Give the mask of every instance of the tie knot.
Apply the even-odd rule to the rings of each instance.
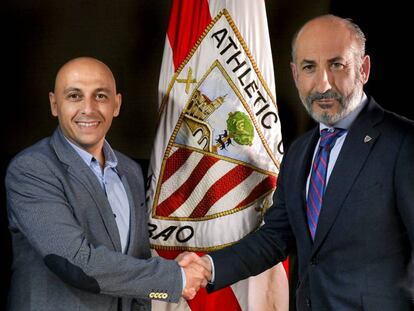
[[[346,130],[338,128],[334,128],[336,129],[333,131],[329,131],[328,129],[324,129],[321,131],[321,135],[320,142],[319,146],[323,148],[326,147],[329,151],[331,148],[335,143],[336,139],[343,135],[344,134]]]

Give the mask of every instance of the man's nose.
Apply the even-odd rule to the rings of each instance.
[[[94,111],[96,103],[94,99],[93,98],[85,97],[82,109],[82,111],[84,114],[88,114]]]
[[[321,69],[318,73],[316,78],[315,89],[320,93],[324,93],[329,90],[332,89],[332,76],[329,72],[329,71],[325,69]]]

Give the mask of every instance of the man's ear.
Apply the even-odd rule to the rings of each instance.
[[[369,55],[365,55],[362,60],[362,63],[359,70],[360,70],[360,75],[362,84],[364,84],[368,81],[370,73],[370,59]]]
[[[57,105],[55,95],[53,92],[49,92],[49,99],[51,112],[53,116],[57,117],[58,115],[57,109]]]
[[[116,105],[113,116],[116,117],[119,115],[121,106],[122,104],[122,96],[120,93],[116,94],[115,101],[115,103]]]

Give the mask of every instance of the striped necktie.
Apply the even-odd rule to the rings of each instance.
[[[335,144],[337,138],[344,134],[346,130],[340,129],[336,129],[332,132],[327,129],[321,130],[320,142],[312,167],[309,185],[307,201],[307,212],[308,224],[312,239],[314,239],[322,204],[324,194],[326,186],[326,177],[330,151]]]

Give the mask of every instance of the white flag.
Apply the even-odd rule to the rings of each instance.
[[[172,259],[185,250],[194,251],[201,255],[236,242],[261,225],[264,211],[271,205],[283,151],[281,132],[276,103],[273,66],[264,0],[173,0],[159,83],[159,122],[149,169],[149,179],[150,241],[154,254]],[[211,294],[202,289],[193,300],[187,302],[183,298],[178,305],[153,301],[153,310],[260,310],[288,310],[288,282],[284,267],[280,264],[258,276],[247,279]]]

